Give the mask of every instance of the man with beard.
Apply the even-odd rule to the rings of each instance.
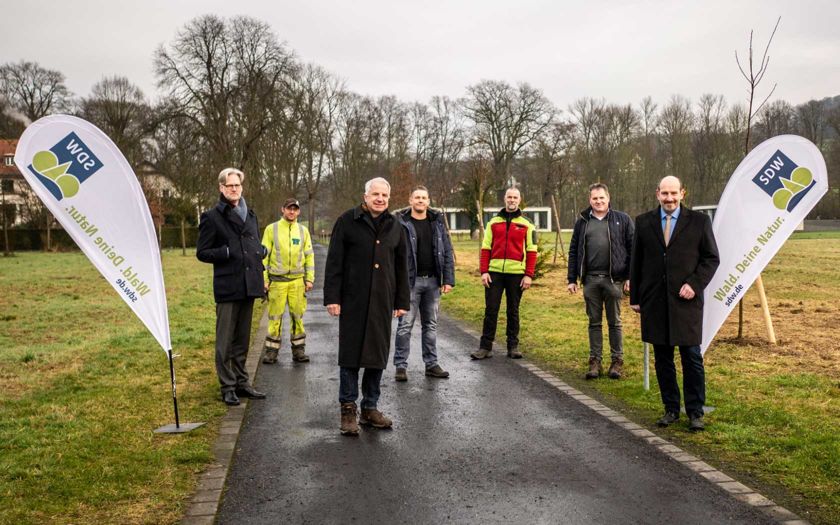
[[[653,345],[655,358],[655,369],[665,413],[656,423],[661,427],[667,427],[680,418],[680,397],[674,361],[674,346],[679,347],[684,377],[683,390],[690,431],[704,430],[705,376],[703,358],[701,351],[703,315],[703,292],[719,266],[719,256],[710,218],[705,214],[693,211],[681,205],[685,192],[679,179],[669,175],[661,180],[655,192],[661,206],[637,217],[630,272],[630,307],[641,316],[642,340]]]
[[[451,242],[442,213],[429,209],[429,192],[424,186],[417,186],[412,192],[409,199],[410,208],[397,215],[406,231],[409,277],[411,289],[411,307],[408,313],[399,320],[395,341],[394,364],[396,368],[395,381],[407,381],[407,363],[410,350],[411,333],[416,317],[420,316],[422,337],[422,356],[425,366],[425,376],[448,379],[449,373],[438,364],[436,341],[436,329],[441,293],[445,294],[452,290],[455,283],[454,260]]]
[[[507,189],[504,199],[506,205],[485,227],[484,238],[481,246],[480,263],[481,280],[485,290],[485,312],[479,349],[470,354],[473,359],[478,360],[493,357],[492,348],[497,326],[497,320],[502,294],[506,295],[507,321],[507,354],[509,358],[518,359],[523,357],[519,349],[519,306],[522,294],[531,285],[536,266],[537,250],[534,225],[523,216],[519,207],[521,200],[520,190],[516,187]]]

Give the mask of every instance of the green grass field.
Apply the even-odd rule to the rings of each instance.
[[[166,356],[145,328],[80,253],[23,253],[0,260],[0,376],[5,387],[0,416],[0,523],[177,523],[199,473],[212,459],[210,448],[225,408],[219,401],[212,356],[214,316],[210,267],[178,252],[164,252],[173,346],[183,356],[176,360],[181,421],[207,421],[208,426],[186,435],[156,435],[152,430],[173,420]],[[835,523],[840,511],[840,342],[836,341],[837,293],[840,288],[840,236],[796,234],[763,274],[780,342],[775,348],[766,344],[755,293],[750,290],[745,299],[745,340],[734,342],[735,325],[730,321],[706,356],[708,403],[716,407],[703,434],[691,435],[680,428],[657,431],[817,524]],[[569,296],[565,289],[565,267],[556,267],[525,296],[522,307],[522,347],[528,358],[624,412],[641,424],[651,424],[661,411],[655,378],[648,393],[642,389],[642,355],[636,314],[623,310],[627,375],[622,381],[583,381],[587,355],[586,322],[581,295]],[[484,299],[477,272],[477,243],[458,241],[458,288],[443,299],[446,312],[478,328]]]
[[[194,487],[197,473],[213,459],[210,449],[226,407],[219,402],[213,359],[214,307],[211,290],[212,268],[178,252],[163,254],[174,352],[183,356],[175,360],[181,421],[206,421],[209,425],[186,435],[154,435],[154,428],[174,422],[167,356],[141,323],[81,253],[22,253],[0,260],[0,377],[4,381],[0,418],[0,523],[177,523],[184,503]]]
[[[772,347],[767,344],[756,291],[750,290],[745,299],[745,338],[735,342],[737,314],[729,320],[706,355],[707,403],[717,409],[707,417],[707,432],[689,435],[684,424],[656,432],[698,454],[725,471],[815,523],[836,523],[840,512],[840,344],[836,339],[837,295],[840,290],[840,241],[836,235],[797,235],[787,242],[763,275],[780,345]],[[521,348],[526,356],[570,383],[624,412],[636,422],[651,427],[662,410],[651,359],[651,390],[643,390],[643,354],[638,319],[625,303],[622,313],[625,337],[626,378],[617,381],[604,378],[586,382],[588,351],[587,321],[581,291],[571,297],[566,290],[566,266],[559,263],[524,296],[521,307]],[[479,329],[483,314],[483,291],[479,281],[477,242],[456,241],[457,287],[443,299],[443,310]],[[496,340],[504,341],[504,301]]]

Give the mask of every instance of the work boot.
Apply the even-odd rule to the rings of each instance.
[[[475,360],[479,360],[493,357],[493,353],[492,350],[480,348],[479,350],[470,354],[470,357]]]
[[[305,353],[305,346],[301,345],[299,346],[292,346],[292,352],[293,356],[292,358],[294,362],[308,362],[310,361],[309,357]]]
[[[589,370],[584,377],[588,380],[597,378],[601,376],[602,371],[601,360],[590,356],[589,363]]]
[[[395,380],[399,382],[403,382],[407,381],[407,370],[404,368],[397,368],[396,371],[395,376]]]
[[[674,423],[679,420],[680,416],[678,412],[670,412],[666,411],[664,415],[658,420],[657,419],[656,425],[659,427],[666,427]]]
[[[342,435],[353,436],[357,436],[359,433],[359,427],[357,417],[356,404],[352,402],[341,404],[341,425],[340,430]]]
[[[384,429],[391,428],[392,424],[392,420],[383,415],[381,412],[376,409],[362,409],[359,421],[360,425],[369,425],[375,428]]]
[[[515,348],[508,349],[507,354],[508,357],[512,359],[520,359],[524,356],[523,355],[518,349],[519,348],[513,347]]]
[[[616,359],[611,361],[611,364],[608,371],[608,377],[612,379],[620,379],[622,375],[623,367],[623,359]]]
[[[704,420],[703,419],[703,415],[701,415],[690,417],[688,431],[694,432],[703,431],[705,428]]]
[[[436,363],[433,367],[426,368],[425,375],[430,377],[443,378],[448,378],[450,374]]]
[[[266,347],[264,355],[261,361],[266,364],[275,364],[277,361],[278,353],[278,349]]]

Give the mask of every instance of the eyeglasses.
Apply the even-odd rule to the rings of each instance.
[[[224,184],[223,186],[229,189],[237,189],[242,187],[242,185],[240,184]]]

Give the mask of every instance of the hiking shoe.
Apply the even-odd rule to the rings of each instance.
[[[266,364],[275,364],[277,361],[278,353],[278,349],[274,348],[270,348],[266,347],[264,355],[261,361]]]
[[[587,380],[591,379],[595,379],[601,376],[602,371],[601,360],[590,356],[589,363],[589,369],[585,376]]]
[[[376,409],[361,409],[361,416],[359,420],[359,424],[372,426],[375,428],[384,429],[391,428],[392,424],[392,420],[383,415],[381,412]]]
[[[608,377],[612,379],[619,379],[622,377],[623,367],[623,359],[617,359],[612,361],[608,371]]]
[[[513,359],[520,359],[524,356],[523,355],[518,349],[519,348],[511,348],[513,349],[508,349],[507,353],[507,357]]]
[[[407,372],[405,368],[397,368],[396,371],[395,376],[395,380],[399,382],[403,382],[407,381]]]
[[[478,350],[470,354],[470,357],[475,360],[479,360],[493,357],[493,352],[490,350],[481,348]]]
[[[435,365],[426,369],[425,374],[426,376],[440,378],[449,378],[449,372],[444,370],[440,365]]]
[[[292,353],[293,355],[292,360],[295,362],[308,362],[310,361],[309,357],[305,353],[305,346],[297,346],[292,348]]]
[[[679,413],[670,412],[666,412],[655,424],[659,427],[666,427],[670,425],[679,420]]]
[[[340,430],[342,435],[353,436],[357,436],[359,433],[359,427],[357,419],[356,404],[352,402],[341,404],[341,423]]]
[[[705,428],[704,420],[702,415],[694,417],[690,417],[689,425],[688,430],[694,432],[703,431]]]

